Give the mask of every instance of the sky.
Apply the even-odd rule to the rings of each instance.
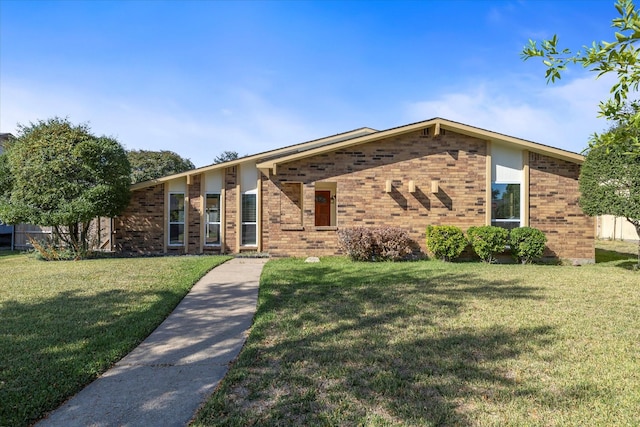
[[[598,102],[607,98],[614,79],[577,67],[568,70],[559,83],[547,84],[540,60],[522,61],[521,52],[529,39],[542,40],[557,34],[562,46],[577,49],[594,41],[613,40],[611,20],[617,16],[613,0],[423,1],[204,1],[79,1],[0,0],[0,132],[18,133],[19,126],[54,117],[65,117],[74,123],[87,123],[94,134],[114,137],[128,150],[171,150],[192,161],[198,167],[208,165],[223,151],[235,151],[244,156],[365,127],[381,130],[439,117],[575,152],[585,149],[591,134],[608,129],[608,123],[598,116]]]

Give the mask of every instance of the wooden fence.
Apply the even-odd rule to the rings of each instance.
[[[609,215],[605,215],[597,217],[597,237],[601,239],[636,241],[640,239],[636,231],[635,226],[623,217],[617,217]]]
[[[53,236],[52,227],[39,226],[28,224],[17,224],[14,228],[14,248],[17,250],[25,250],[32,249],[32,245],[29,243],[30,238],[39,241],[46,241]],[[112,230],[112,223],[110,218],[98,218],[92,222],[90,236],[91,247],[96,250],[112,251],[112,246],[111,236]]]

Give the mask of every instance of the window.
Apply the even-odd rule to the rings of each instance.
[[[206,194],[205,215],[205,244],[210,245],[221,245],[220,234],[221,208],[220,203],[220,194]]]
[[[241,218],[242,225],[241,236],[241,246],[253,246],[257,245],[257,194],[246,193],[242,195]]]
[[[185,195],[182,193],[169,193],[169,245],[184,245],[185,218]]]
[[[492,183],[492,225],[510,229],[519,227],[521,223],[520,218],[520,184],[514,184]]]

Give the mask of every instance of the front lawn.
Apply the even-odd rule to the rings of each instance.
[[[25,426],[32,423],[81,389],[131,350],[162,322],[200,277],[213,267],[225,261],[229,257],[179,257],[120,259],[105,259],[74,262],[50,262],[38,261],[31,256],[0,253],[0,426]]]
[[[317,425],[510,426],[637,426],[640,396],[640,273],[629,269],[636,257],[633,244],[624,251],[603,241],[597,255],[604,262],[584,267],[500,265],[465,263],[446,264],[438,261],[403,263],[355,263],[339,258],[326,258],[314,265],[295,258],[268,262],[262,275],[258,311],[248,340],[237,362],[194,422],[195,426],[232,425]]]

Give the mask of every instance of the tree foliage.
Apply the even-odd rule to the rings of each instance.
[[[561,79],[562,74],[568,66],[577,64],[596,72],[598,77],[611,73],[617,75],[617,81],[611,88],[611,99],[600,102],[601,114],[608,119],[619,120],[621,114],[625,114],[624,108],[630,91],[637,91],[640,84],[640,51],[635,45],[640,39],[640,17],[632,0],[618,0],[615,7],[620,17],[612,19],[612,25],[616,30],[612,41],[592,42],[590,47],[585,46],[581,49],[574,51],[568,48],[560,48],[558,35],[539,43],[531,39],[523,49],[522,56],[525,60],[536,57],[541,59],[546,68],[546,80],[551,83]],[[640,116],[636,110],[635,117],[636,121],[640,120]]]
[[[53,227],[55,236],[61,240],[79,257],[88,251],[88,233],[91,220],[100,216],[111,217],[120,213],[129,203],[130,167],[124,148],[113,138],[94,136],[86,124],[73,125],[66,119],[55,118],[19,127],[18,136],[8,144],[0,162],[0,220],[8,224],[25,223]]]
[[[222,151],[224,152],[214,158],[214,164],[221,163],[229,161],[238,159],[239,157],[238,153],[234,151]]]
[[[579,181],[581,195],[580,205],[585,213],[592,216],[608,214],[625,218],[635,226],[640,236],[640,152],[634,149],[634,143],[640,135],[640,128],[622,122],[601,136],[610,142],[606,144],[597,141],[592,145],[586,156],[586,160],[582,166]],[[638,266],[640,266],[640,241],[639,243]]]
[[[523,59],[540,58],[545,66],[547,82],[552,83],[559,80],[568,66],[577,64],[597,73],[597,77],[612,73],[616,75],[616,81],[610,90],[611,98],[600,102],[600,112],[602,116],[616,123],[616,127],[602,134],[594,134],[589,143],[590,149],[581,170],[580,183],[582,208],[589,216],[608,214],[625,217],[634,224],[640,235],[640,216],[639,207],[640,189],[637,172],[640,159],[640,101],[629,98],[629,92],[637,92],[640,85],[640,50],[636,46],[640,39],[640,15],[632,0],[617,0],[615,7],[619,16],[611,21],[615,30],[612,41],[592,42],[590,46],[575,51],[560,47],[557,35],[540,43],[530,40],[522,52]],[[639,242],[638,266],[640,267],[640,246]]]
[[[161,151],[139,150],[131,150],[127,152],[127,156],[131,165],[131,180],[133,184],[187,171],[195,168],[194,164],[188,159],[183,158],[174,152],[166,150]]]

